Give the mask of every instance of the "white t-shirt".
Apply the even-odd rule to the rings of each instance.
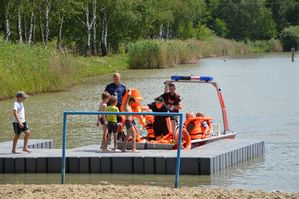
[[[19,121],[23,123],[25,122],[25,110],[24,106],[22,102],[17,102],[17,100],[14,104],[13,110],[17,110],[15,111],[17,112]],[[15,117],[14,115],[13,117],[13,122],[17,122],[16,118]]]

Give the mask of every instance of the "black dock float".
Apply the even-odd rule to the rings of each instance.
[[[177,150],[141,150],[137,153],[133,153],[129,151],[124,153],[120,152],[99,152],[99,145],[91,145],[87,146],[66,150],[66,173],[113,173],[136,174],[174,174]],[[250,160],[259,157],[264,156],[265,150],[264,142],[262,141],[239,139],[226,139],[211,143],[186,151],[182,151],[181,156],[181,174],[192,175],[210,175],[227,169],[241,162]],[[61,149],[51,149],[33,148],[31,153],[24,153],[18,154],[4,153],[0,152],[0,173],[61,173]],[[46,145],[41,145],[42,141],[36,146],[52,146],[53,143]]]

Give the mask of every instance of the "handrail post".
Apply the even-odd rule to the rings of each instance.
[[[63,127],[62,144],[62,151],[61,168],[61,184],[65,184],[65,167],[66,159],[65,155],[66,147],[66,138],[67,122],[67,114],[68,113],[64,112],[63,123]]]
[[[179,181],[180,169],[180,163],[181,147],[182,137],[183,121],[183,115],[181,112],[179,115],[180,120],[179,121],[179,131],[178,144],[177,142],[178,147],[177,152],[176,165],[176,169],[175,184],[175,188],[178,188]]]

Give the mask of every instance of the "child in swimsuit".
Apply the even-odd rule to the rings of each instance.
[[[100,149],[101,150],[105,149],[104,148],[105,143],[107,138],[108,129],[107,128],[107,122],[104,116],[102,115],[98,115],[97,127],[98,126],[99,128],[101,124],[103,130],[102,143]],[[105,111],[106,108],[110,98],[110,94],[106,91],[102,93],[102,101],[99,105],[99,112],[101,112]]]
[[[125,125],[127,130],[127,134],[124,140],[122,148],[122,152],[125,152],[126,150],[126,148],[127,142],[130,136],[132,136],[132,152],[137,152],[136,147],[136,130],[134,121],[132,115],[126,115],[125,118]],[[128,97],[124,103],[125,103],[124,110],[126,112],[132,112],[131,104],[135,102],[134,96],[133,98],[131,95],[131,90],[128,90]]]

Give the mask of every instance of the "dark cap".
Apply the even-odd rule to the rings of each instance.
[[[29,95],[25,95],[27,94],[23,91],[18,91],[16,95],[16,97],[25,97],[23,98],[29,97]]]
[[[161,97],[157,97],[156,99],[155,97],[155,102],[163,103],[164,101],[165,100]]]

